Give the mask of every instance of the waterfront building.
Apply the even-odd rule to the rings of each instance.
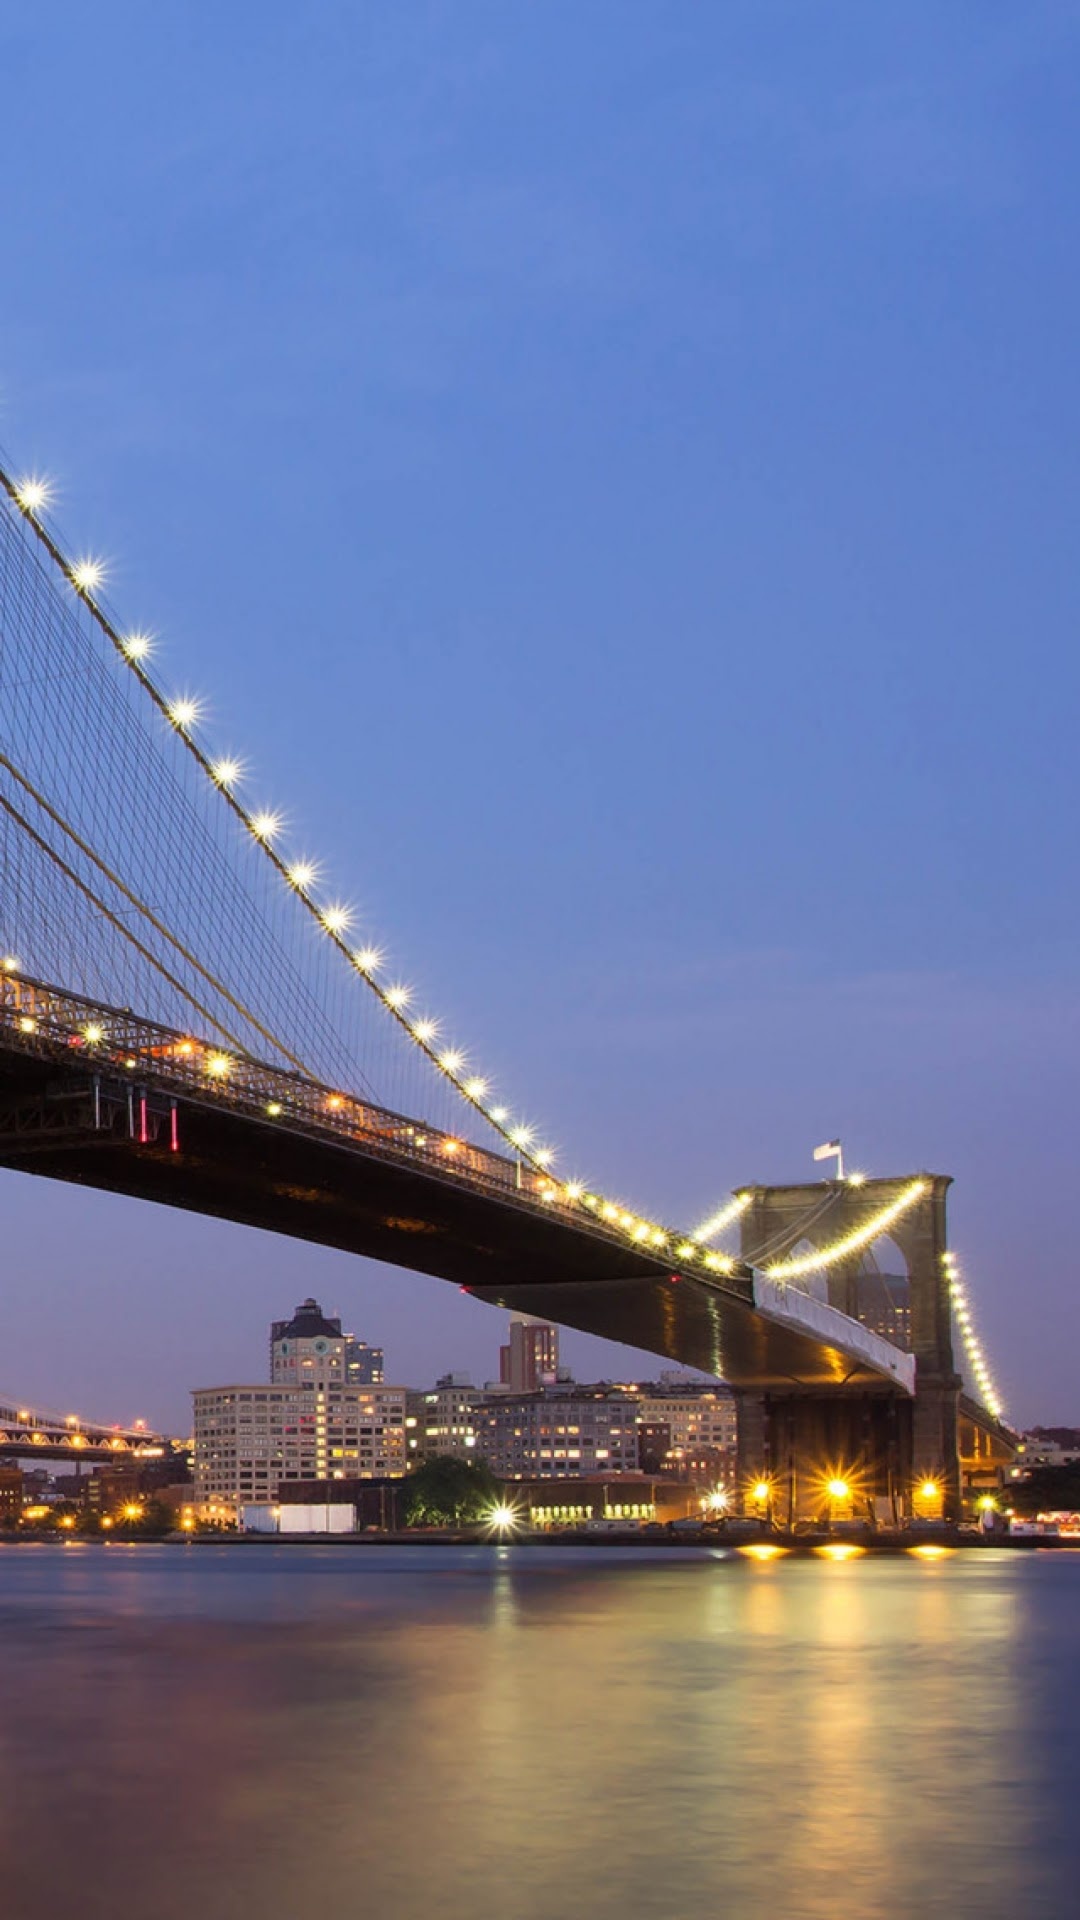
[[[601,1525],[614,1529],[621,1524],[631,1528],[702,1516],[700,1489],[695,1486],[640,1474],[624,1473],[617,1476],[582,1477],[571,1485],[554,1483],[546,1478],[523,1481],[506,1500],[520,1523],[546,1531]]]
[[[484,1460],[499,1478],[509,1480],[565,1478],[636,1471],[638,1402],[634,1396],[619,1389],[566,1384],[521,1394],[503,1393],[493,1395],[475,1409],[476,1455]]]
[[[476,1411],[485,1403],[486,1395],[474,1386],[466,1373],[451,1373],[440,1377],[431,1389],[409,1392],[409,1455],[417,1460],[442,1455],[468,1459],[477,1457]]]
[[[348,1337],[342,1333],[340,1318],[325,1315],[317,1301],[310,1297],[301,1302],[291,1319],[271,1325],[271,1383],[234,1383],[197,1390],[193,1395],[195,1432],[194,1497],[197,1511],[225,1507],[235,1515],[244,1504],[274,1504],[282,1484],[306,1479],[396,1477],[407,1471],[405,1388],[348,1383]]]
[[[500,1384],[514,1394],[524,1394],[555,1383],[559,1374],[559,1338],[557,1326],[516,1313],[511,1319],[508,1342],[500,1348]]]
[[[0,1527],[8,1528],[17,1526],[21,1517],[24,1501],[24,1477],[21,1468],[16,1465],[5,1464],[0,1466]]]
[[[734,1477],[737,1445],[736,1402],[730,1390],[715,1383],[683,1380],[669,1374],[658,1381],[625,1390],[638,1395],[639,1441],[639,1463],[648,1471],[669,1473],[713,1483]]]
[[[406,1471],[405,1420],[406,1389],[389,1386],[367,1389],[332,1386],[304,1380],[295,1385],[232,1384],[198,1390],[193,1394],[195,1427],[195,1506],[275,1502],[283,1482],[336,1476],[364,1478],[401,1475]]]

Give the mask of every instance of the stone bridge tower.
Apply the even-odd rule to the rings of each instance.
[[[921,1189],[905,1204],[916,1177],[742,1188],[753,1197],[741,1218],[741,1259],[764,1271],[790,1257],[835,1247],[895,1207],[885,1231],[903,1256],[908,1275],[910,1346],[917,1363],[914,1401],[883,1382],[880,1391],[849,1387],[839,1377],[834,1390],[808,1389],[793,1379],[765,1392],[740,1394],[740,1480],[744,1486],[758,1476],[769,1483],[777,1518],[790,1521],[822,1512],[822,1476],[842,1468],[853,1473],[859,1511],[897,1518],[919,1510],[916,1489],[931,1482],[941,1491],[936,1510],[948,1520],[960,1517],[958,1416],[961,1382],[954,1364],[950,1302],[943,1254],[947,1251],[946,1198],[951,1176],[923,1174]],[[821,1270],[831,1306],[859,1319],[859,1276],[868,1241]],[[808,1289],[811,1276],[788,1282]]]

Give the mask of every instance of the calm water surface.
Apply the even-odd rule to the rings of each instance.
[[[1080,1555],[969,1553],[936,1561],[865,1557],[843,1563],[607,1550],[43,1545],[0,1548],[0,1911],[4,1920],[293,1920],[308,1914],[531,1920],[758,1915],[774,1920],[979,1915],[981,1920],[1072,1920],[1080,1911],[1080,1660]]]

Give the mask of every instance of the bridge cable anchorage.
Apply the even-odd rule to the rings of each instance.
[[[213,761],[196,740],[192,730],[202,715],[197,702],[187,697],[169,699],[149,670],[147,636],[139,633],[125,640],[99,594],[105,571],[100,561],[70,559],[42,517],[52,498],[48,483],[36,477],[19,484],[5,467],[0,465],[0,484],[82,601],[90,615],[165,720],[172,727],[216,792],[220,795],[316,925],[397,1022],[402,1030],[466,1103],[512,1147],[515,1153],[536,1172],[544,1173],[552,1157],[550,1150],[534,1148],[534,1130],[524,1126],[511,1127],[503,1110],[487,1104],[487,1083],[465,1070],[465,1059],[453,1049],[441,1053],[434,1044],[433,1022],[410,1020],[406,1011],[411,996],[403,987],[384,987],[374,975],[383,958],[372,949],[353,950],[345,938],[353,915],[338,904],[319,906],[304,881],[272,844],[283,824],[278,814],[251,811],[232,791],[241,769],[236,761]]]
[[[438,1023],[412,1016],[408,989],[378,980],[384,957],[372,946],[354,949],[346,940],[351,916],[344,906],[320,903],[311,893],[319,878],[316,863],[303,859],[288,863],[273,843],[284,827],[280,815],[246,806],[233,791],[245,772],[237,758],[212,759],[195,734],[203,715],[198,701],[187,695],[168,697],[150,670],[151,637],[143,632],[122,633],[101,592],[107,572],[99,560],[72,560],[44,515],[52,500],[48,483],[36,478],[18,484],[0,463],[0,480],[21,524],[75,594],[76,616],[51,605],[41,579],[18,572],[10,583],[4,571],[0,585],[15,603],[16,627],[29,623],[40,647],[52,649],[57,680],[65,673],[85,680],[96,668],[88,646],[94,633],[103,637],[110,660],[126,669],[129,682],[163,719],[184,763],[194,768],[215,808],[224,800],[228,815],[243,826],[246,844],[285,887],[280,900],[295,896],[324,941],[365,984],[443,1083],[512,1149],[517,1163],[536,1181],[544,1201],[555,1195],[555,1180],[547,1171],[552,1153],[537,1146],[532,1128],[513,1124],[505,1108],[491,1104],[485,1080],[471,1072],[460,1052],[438,1045]],[[54,806],[10,754],[5,757],[12,776],[37,797],[36,803],[119,893],[242,1019],[294,1065],[303,1057],[283,1039],[277,1027],[259,1019],[246,994],[242,1000],[225,988],[221,966],[208,966],[193,942],[147,903],[146,892],[123,880],[119,861],[103,861],[86,832],[79,833],[65,810]],[[658,1256],[677,1241],[680,1262],[699,1262],[710,1273],[732,1273],[734,1258],[703,1247],[695,1235],[685,1237],[586,1190],[580,1181],[566,1181],[559,1188],[566,1199],[591,1211],[599,1224]],[[34,840],[65,879],[122,938],[121,954],[132,951],[235,1045],[239,1037],[203,999],[124,925],[123,915],[40,834]],[[199,916],[200,939],[219,938],[222,915],[228,913],[232,937],[238,940],[236,898],[222,883],[233,879],[216,847],[206,838],[207,858],[216,861],[217,896]],[[121,717],[129,732],[131,749],[143,755],[144,779],[153,787],[162,771],[146,759],[146,742],[132,730],[144,725],[130,699]],[[70,722],[62,773],[87,761],[87,728],[78,731]],[[89,621],[81,655],[70,657],[81,614]],[[170,879],[182,854],[172,844],[168,874],[154,876],[159,887]],[[186,785],[178,793],[177,804],[194,805]],[[52,906],[38,903],[34,908],[42,925]],[[100,810],[100,798],[92,794],[81,804]],[[94,998],[112,1003],[116,996],[98,990]],[[260,962],[264,987],[271,962]],[[62,659],[58,651],[66,636],[69,652]],[[35,891],[31,874],[25,888],[31,898]],[[13,809],[17,822],[26,821],[20,809]],[[40,723],[36,751],[43,753]],[[160,821],[162,808],[149,816]],[[312,1012],[321,1019],[321,1002]],[[31,708],[30,725],[38,718]]]
[[[975,1326],[969,1299],[955,1255],[947,1250],[941,1257],[949,1294],[952,1317],[959,1330],[966,1357],[983,1404],[995,1420],[1002,1420],[1005,1409],[986,1361]]]

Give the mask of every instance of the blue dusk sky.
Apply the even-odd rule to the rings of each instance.
[[[1076,836],[1080,7],[1071,0],[725,0],[677,6],[626,0],[199,6],[61,2],[0,21],[0,88],[6,160],[0,192],[0,437],[19,466],[55,476],[59,524],[110,561],[112,603],[161,635],[162,674],[197,688],[410,978],[563,1150],[561,1163],[662,1217],[692,1224],[739,1181],[813,1178],[812,1147],[835,1133],[868,1172],[951,1172],[951,1227],[1005,1402],[1017,1420],[1078,1420]],[[493,1373],[503,1319],[441,1283],[225,1225],[4,1174],[1,1389],[46,1404],[186,1426],[189,1387],[263,1372],[268,1322],[310,1291],[387,1352],[389,1378],[423,1384],[447,1368]],[[639,1369],[625,1351],[569,1334],[563,1348],[580,1377]]]

